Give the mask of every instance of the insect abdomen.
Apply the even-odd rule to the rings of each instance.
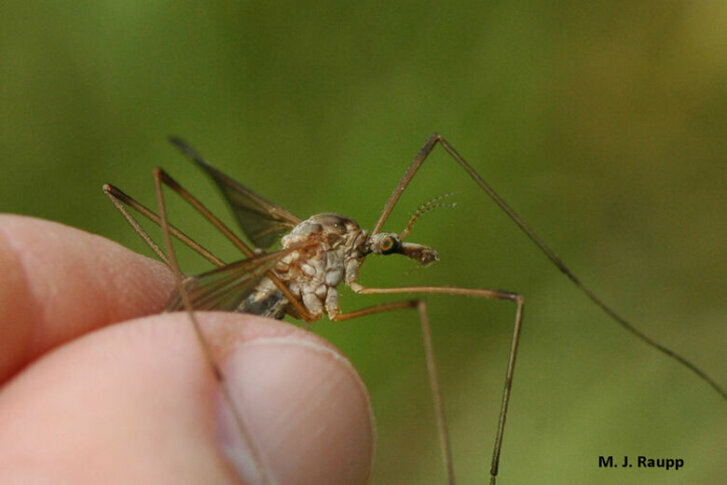
[[[288,302],[280,290],[276,290],[271,293],[255,291],[242,302],[235,310],[236,312],[253,314],[274,319],[282,319],[285,315],[287,310]]]

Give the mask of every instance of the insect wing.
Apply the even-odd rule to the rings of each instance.
[[[234,311],[255,289],[267,271],[271,270],[280,259],[290,252],[288,249],[243,260],[198,275],[187,277],[184,282],[185,290],[192,306],[195,310],[209,310]],[[180,311],[185,309],[184,303],[179,292],[175,291],[167,303],[165,311]]]
[[[302,221],[286,210],[267,200],[242,184],[210,165],[193,149],[180,139],[171,137],[170,141],[207,173],[217,185],[230,206],[241,228],[256,247],[266,249],[279,240],[282,235]]]

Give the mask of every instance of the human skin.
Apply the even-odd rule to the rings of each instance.
[[[367,482],[373,457],[374,431],[368,394],[352,365],[330,344],[312,334],[287,323],[246,315],[216,312],[198,313],[202,326],[213,341],[225,343],[225,351],[218,354],[226,382],[246,424],[244,428],[261,459],[250,461],[250,449],[230,415],[229,409],[186,313],[160,313],[175,283],[165,266],[100,237],[52,222],[0,214],[0,483],[260,483],[260,469],[274,483],[288,484],[307,483],[354,484]]]

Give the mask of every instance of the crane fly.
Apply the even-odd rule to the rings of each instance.
[[[280,319],[288,315],[309,323],[326,316],[332,321],[341,321],[372,314],[404,309],[416,309],[419,316],[430,387],[445,471],[449,483],[455,482],[451,447],[432,345],[426,300],[422,297],[374,305],[346,313],[339,308],[337,287],[343,283],[360,295],[387,294],[448,294],[509,301],[513,304],[513,330],[490,468],[490,484],[496,483],[523,317],[524,297],[518,293],[491,289],[447,286],[409,286],[382,288],[366,287],[358,281],[359,268],[369,255],[401,255],[425,265],[434,264],[439,258],[436,249],[406,240],[420,215],[444,204],[439,197],[418,207],[401,233],[384,232],[383,227],[406,188],[434,148],[439,144],[469,176],[571,282],[612,319],[642,341],[677,361],[727,399],[727,392],[703,371],[681,356],[645,335],[596,296],[530,228],[443,137],[435,133],[427,139],[391,195],[372,230],[364,230],[351,218],[336,213],[324,213],[301,219],[210,165],[193,149],[178,138],[169,139],[218,186],[243,232],[252,245],[248,245],[198,200],[161,168],[155,169],[154,175],[159,214],[155,213],[113,185],[105,184],[104,190],[116,207],[155,253],[175,273],[177,287],[166,304],[166,311],[184,310],[188,313],[209,363],[230,406],[240,433],[250,446],[260,482],[268,484],[268,474],[232,399],[223,375],[195,316],[196,310],[221,310],[250,313]],[[190,237],[168,222],[161,186],[167,186],[198,211],[245,255],[244,259],[227,265]],[[172,236],[205,257],[218,268],[193,276],[183,276],[179,269],[172,244]],[[162,227],[166,252],[157,245],[136,220],[127,207]],[[282,249],[265,252],[279,242]]]

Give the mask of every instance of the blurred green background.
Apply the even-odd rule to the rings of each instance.
[[[184,137],[221,169],[302,217],[325,211],[343,212],[370,228],[405,168],[430,133],[439,130],[595,291],[650,335],[689,358],[726,386],[727,300],[725,296],[727,214],[727,5],[723,2],[462,2],[445,7],[441,2],[356,3],[98,1],[10,2],[0,5],[0,146],[3,151],[0,210],[56,220],[102,235],[149,254],[101,192],[101,184],[111,181],[150,205],[154,202],[151,169],[160,164],[231,222],[217,192],[164,139],[169,133]],[[508,289],[526,295],[525,323],[498,483],[719,484],[727,471],[727,404],[688,371],[630,337],[574,289],[439,149],[401,201],[387,227],[397,232],[420,202],[454,190],[458,208],[437,210],[421,218],[409,239],[438,248],[442,262],[425,270],[402,258],[371,260],[362,269],[362,282],[369,285],[444,284]],[[416,315],[400,313],[338,324],[320,322],[313,327],[348,354],[371,389],[379,436],[373,484],[443,484]],[[513,317],[511,304],[443,296],[429,298],[437,357],[452,434],[456,470],[461,484],[483,483],[487,475]],[[598,469],[598,455],[683,458],[682,471]],[[181,204],[170,204],[173,218],[228,260],[239,256]],[[375,300],[344,293],[343,308],[359,308]],[[184,256],[183,265],[190,272],[205,270],[205,262]]]

